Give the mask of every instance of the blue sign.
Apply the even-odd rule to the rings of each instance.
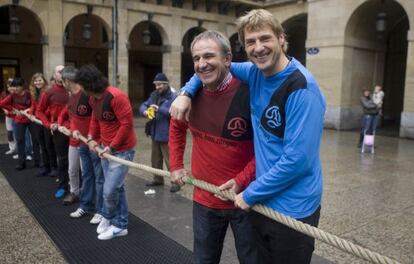
[[[307,49],[307,53],[311,55],[314,55],[319,53],[319,48],[313,47],[314,48],[309,48]]]

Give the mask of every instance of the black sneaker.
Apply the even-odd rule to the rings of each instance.
[[[20,171],[25,169],[26,167],[26,165],[24,164],[19,164],[14,168],[18,171]]]
[[[174,193],[180,191],[181,187],[180,186],[176,184],[172,184],[170,188],[170,192]]]
[[[44,168],[40,170],[38,174],[35,175],[38,177],[44,177],[49,175],[50,171],[50,169],[48,168]]]
[[[72,193],[70,193],[66,195],[63,201],[63,205],[70,205],[75,203],[79,201],[79,197],[76,195]]]
[[[48,175],[50,177],[57,177],[58,175],[57,169],[52,169]]]

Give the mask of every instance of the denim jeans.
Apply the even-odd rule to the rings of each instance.
[[[104,206],[102,215],[109,220],[112,225],[122,229],[127,229],[128,223],[128,207],[124,183],[125,177],[129,169],[128,166],[106,159],[102,159],[101,162],[105,180],[104,183],[103,190]],[[117,157],[126,160],[132,161],[135,153],[134,149],[124,151],[120,152],[116,151],[111,154]]]
[[[80,208],[87,212],[94,213],[98,213],[102,215],[103,203],[103,193],[104,175],[102,169],[101,160],[95,152],[90,151],[87,145],[81,145],[79,148],[79,153],[81,161],[82,175],[82,183],[80,195]]]
[[[372,135],[376,130],[377,125],[378,123],[379,117],[378,113],[377,115],[373,115],[365,114],[363,118],[363,129],[362,133],[365,132],[365,134]]]
[[[257,259],[257,249],[253,239],[253,235],[252,226],[249,219],[248,213],[239,209],[213,209],[194,202],[193,203],[193,219],[194,241],[194,256],[196,264],[219,264],[223,247],[223,243],[229,223],[231,226],[234,236],[238,259],[240,264],[255,264],[259,263]]]

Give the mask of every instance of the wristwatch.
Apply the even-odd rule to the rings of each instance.
[[[188,92],[184,89],[181,89],[180,93],[178,94],[180,95],[189,97],[191,99],[194,97]]]

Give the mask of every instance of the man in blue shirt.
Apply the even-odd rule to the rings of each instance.
[[[256,159],[256,179],[242,192],[237,195],[235,201],[236,206],[246,210],[256,204],[260,203],[281,213],[314,226],[318,226],[322,193],[322,172],[319,154],[325,108],[325,99],[311,73],[295,59],[287,57],[285,50],[287,45],[284,31],[280,24],[268,11],[260,9],[251,11],[237,21],[239,37],[251,62],[231,64],[231,73],[250,86],[250,104],[254,134],[254,147]],[[314,246],[314,239],[252,211],[251,218],[259,251],[259,263],[310,263]],[[201,82],[194,76],[186,85],[171,108],[172,118],[184,119],[187,115],[191,97],[200,88]],[[222,189],[232,187],[232,181],[221,186]]]

